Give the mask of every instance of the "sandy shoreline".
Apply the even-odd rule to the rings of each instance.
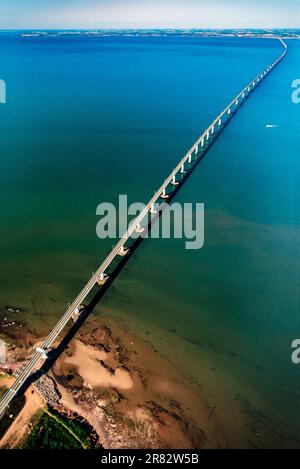
[[[43,398],[36,392],[30,388],[25,393],[25,404],[16,418],[0,440],[0,449],[11,448],[18,448],[23,442],[31,431],[32,421],[37,412],[44,408],[45,402]],[[14,379],[10,376],[3,374],[0,377],[0,385],[9,387],[13,383]]]
[[[226,446],[226,440],[220,431],[217,416],[212,413],[199,389],[186,381],[178,374],[178,370],[148,344],[132,334],[124,331],[120,325],[110,319],[90,316],[67,348],[48,373],[58,390],[57,410],[65,412],[75,413],[88,422],[98,435],[98,444],[106,448],[204,448]],[[27,331],[26,347],[19,348],[14,344],[9,351],[9,360],[13,363],[13,358],[24,359],[32,353],[32,345],[42,339]],[[11,441],[15,441],[14,446],[18,445],[22,438],[16,438],[17,428],[15,422],[0,443]],[[10,341],[19,342],[12,329],[9,336]],[[32,413],[28,412],[28,416],[27,427],[33,417]],[[22,335],[26,334],[26,327],[22,328]]]
[[[133,383],[130,374],[126,369],[118,368],[112,371],[107,366],[107,368],[103,365],[108,357],[108,353],[94,349],[92,346],[86,345],[79,341],[75,341],[73,354],[69,357],[65,358],[64,363],[75,367],[77,372],[84,380],[83,385],[87,387],[94,388],[98,386],[107,388],[114,387],[121,390],[125,389],[129,389],[133,387]]]

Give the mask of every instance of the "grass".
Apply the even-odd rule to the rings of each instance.
[[[92,442],[90,438],[90,434],[88,429],[78,421],[71,420],[53,411],[46,408],[37,422],[22,448],[29,449],[87,449],[92,447]]]

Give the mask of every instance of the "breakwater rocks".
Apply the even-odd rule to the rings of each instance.
[[[49,405],[53,407],[57,407],[60,403],[61,395],[53,378],[52,378],[48,375],[46,374],[42,376],[33,384],[33,386],[45,400]]]

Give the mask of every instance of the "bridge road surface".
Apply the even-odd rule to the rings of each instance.
[[[250,82],[230,103],[216,118],[203,133],[173,170],[142,211],[130,225],[127,230],[90,279],[54,327],[45,340],[42,345],[34,354],[27,365],[17,377],[15,381],[9,389],[5,393],[0,401],[0,418],[2,417],[10,403],[27,380],[35,370],[38,363],[45,358],[45,354],[58,337],[71,318],[75,310],[79,307],[96,284],[99,279],[105,272],[124,246],[127,241],[134,232],[139,230],[142,222],[159,198],[167,198],[166,190],[169,185],[176,180],[176,175],[182,171],[183,173],[185,163],[191,164],[193,156],[197,159],[200,145],[200,151],[206,151],[213,142],[212,136],[224,125],[223,118],[228,122],[234,114],[257,86],[274,68],[285,56],[287,52],[287,46],[283,40],[278,38],[284,49],[281,55],[273,62],[269,65]]]

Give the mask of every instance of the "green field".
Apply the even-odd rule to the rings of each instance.
[[[89,429],[79,422],[74,420],[71,420],[51,410],[46,409],[41,415],[28,438],[22,448],[29,449],[87,449],[93,447]]]

